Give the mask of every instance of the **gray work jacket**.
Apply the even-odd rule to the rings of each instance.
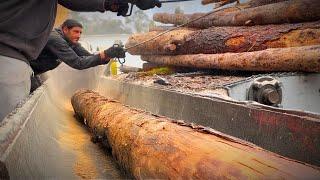
[[[88,68],[108,63],[109,62],[101,59],[99,54],[95,55],[91,54],[86,50],[78,43],[73,43],[68,40],[64,35],[61,29],[56,29],[51,32],[47,43],[37,59],[29,62],[35,74],[40,74],[53,69],[57,67],[62,61],[71,67],[79,70]]]
[[[2,0],[0,3],[0,55],[22,60],[26,62],[37,58],[47,42],[50,33],[53,27],[56,15],[57,7],[57,3],[73,11],[86,11],[84,12],[94,11],[105,12],[104,6],[105,0]]]

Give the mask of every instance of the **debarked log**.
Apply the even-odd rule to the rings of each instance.
[[[78,115],[84,117],[87,125],[94,133],[100,137],[100,141],[109,149],[117,162],[123,168],[136,179],[246,179],[250,178],[257,179],[265,178],[278,179],[302,179],[317,178],[320,176],[320,172],[318,168],[292,160],[270,152],[244,141],[207,128],[185,123],[181,121],[173,121],[164,117],[155,116],[139,110],[132,109],[117,102],[109,100],[92,91],[86,90],[82,90],[77,92],[72,98],[72,104],[75,111]]]
[[[162,64],[196,68],[211,69],[236,70],[253,71],[292,71],[315,72],[320,72],[320,45],[316,45],[314,46],[308,46],[285,48],[273,48],[260,51],[237,53],[211,54],[180,55],[174,56],[163,56],[147,55],[141,56],[141,59],[145,61]]]
[[[128,53],[136,55],[167,55],[190,54],[198,54],[202,53],[207,54],[212,54],[230,52],[242,52],[263,50],[269,48],[291,47],[313,45],[320,44],[320,21],[315,22],[290,24],[255,26],[225,27],[214,27],[202,30],[185,29],[179,29],[165,34],[158,38],[131,49],[128,49]],[[130,47],[152,38],[158,34],[158,32],[147,32],[149,33],[135,34],[129,37],[126,47]]]
[[[252,8],[250,8],[229,12],[219,12],[213,13],[207,16],[196,21],[192,22],[187,25],[188,27],[199,28],[208,28],[214,26],[232,26],[255,25],[275,24],[290,23],[297,23],[302,22],[315,21],[320,19],[320,0],[291,0],[277,3],[269,4]],[[163,14],[155,14],[153,18],[154,20],[162,23],[173,24],[180,24],[175,21],[176,19],[174,14]],[[191,15],[190,14],[179,18],[184,20],[184,22],[192,20],[198,18],[201,14],[195,15],[197,14]]]

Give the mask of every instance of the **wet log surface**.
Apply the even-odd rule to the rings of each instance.
[[[208,69],[209,68],[214,69],[235,70],[258,71],[264,71],[268,72],[273,71],[292,71],[315,72],[320,72],[320,45],[316,45],[314,46],[307,46],[287,48],[280,48],[268,49],[260,51],[237,53],[211,54],[182,55],[173,56],[147,55],[141,56],[141,59],[145,61],[161,64]]]
[[[313,45],[320,44],[320,21],[315,22],[292,24],[272,25],[256,26],[246,27],[248,26],[234,27],[214,27],[203,30],[186,29],[186,28],[173,31],[163,35],[160,37],[152,41],[128,50],[129,53],[136,55],[167,55],[190,54],[197,54],[201,53],[210,54],[230,52],[242,52],[263,50],[269,48],[280,48],[302,46]],[[126,47],[130,47],[156,36],[159,32],[149,32],[145,33],[132,35],[128,40]]]
[[[264,150],[256,146],[241,140],[231,137],[208,128],[197,126],[193,124],[187,124],[181,121],[173,121],[167,118],[152,115],[145,112],[124,106],[117,102],[109,100],[92,91],[86,90],[82,90],[77,92],[72,98],[72,105],[77,115],[83,117],[87,125],[96,136],[99,141],[112,152],[113,156],[120,166],[135,178],[139,179],[150,178],[172,179],[183,178],[211,179],[220,178],[233,178],[237,179],[258,178],[292,179],[319,178],[320,172],[318,168],[285,158],[270,152]]]
[[[188,27],[199,28],[208,28],[214,26],[232,26],[255,25],[275,24],[292,23],[297,23],[302,22],[315,21],[320,19],[320,0],[291,0],[282,2],[271,4],[250,8],[234,11],[228,13],[224,12],[217,12],[205,17],[198,20],[189,24],[188,23]],[[153,19],[158,22],[170,24],[180,24],[180,22],[177,22],[174,14],[167,14],[164,13],[160,14],[155,14]],[[179,19],[184,19],[183,23],[188,19],[189,21],[196,18],[202,14],[195,14],[191,15],[180,16]]]

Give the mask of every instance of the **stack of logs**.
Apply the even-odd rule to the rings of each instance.
[[[158,27],[150,29],[150,32],[132,35],[129,39],[126,45],[130,54],[137,55],[142,55],[141,59],[148,62],[173,66],[177,66],[210,69],[240,70],[253,71],[291,71],[320,72],[320,0],[257,0],[249,3],[244,7],[239,8],[233,7],[223,9],[210,14],[181,28],[174,30],[146,43],[133,48],[131,47],[151,38],[166,30],[193,20],[206,15],[206,13],[184,14],[176,14],[158,13],[154,15],[153,20],[166,24],[172,24],[175,26]],[[226,0],[215,0],[211,2],[221,1],[226,3]]]

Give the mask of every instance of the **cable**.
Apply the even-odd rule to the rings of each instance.
[[[150,39],[146,40],[142,42],[127,48],[124,49],[126,50],[131,49],[133,48],[141,45],[151,41],[163,35],[172,31],[180,28],[196,21],[203,18],[208,16],[212,14],[228,8],[228,7],[221,8],[223,7],[223,5],[220,9],[216,9],[211,12],[208,13],[204,15],[192,20],[178,26],[172,29],[167,30],[157,35]]]

